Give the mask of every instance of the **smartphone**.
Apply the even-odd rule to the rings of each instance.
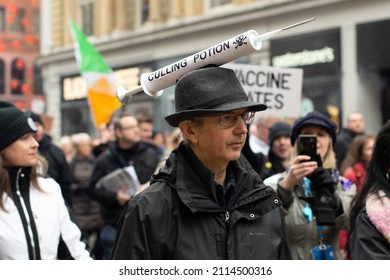
[[[301,155],[306,155],[311,157],[310,161],[316,161],[317,157],[317,139],[316,135],[300,135],[299,134],[297,143],[298,147],[298,154]]]

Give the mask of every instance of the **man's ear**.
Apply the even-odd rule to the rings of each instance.
[[[121,129],[119,128],[115,128],[114,131],[114,135],[116,139],[118,139],[122,138],[123,134]]]
[[[184,137],[185,138],[189,141],[193,143],[195,143],[198,141],[194,122],[191,120],[187,120],[179,123],[179,127]]]

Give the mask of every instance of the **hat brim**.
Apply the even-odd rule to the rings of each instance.
[[[166,116],[165,119],[170,125],[174,127],[178,127],[180,122],[191,119],[195,117],[201,117],[208,116],[223,112],[234,110],[236,109],[245,108],[249,111],[263,111],[267,109],[267,107],[265,104],[261,104],[251,101],[241,101],[239,102],[231,103],[222,105],[211,109],[201,109],[185,110]]]

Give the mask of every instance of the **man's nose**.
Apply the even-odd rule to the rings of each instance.
[[[244,119],[240,116],[238,117],[239,119],[236,124],[236,128],[240,130],[242,130],[243,133],[247,133],[248,131],[248,126],[245,122]]]

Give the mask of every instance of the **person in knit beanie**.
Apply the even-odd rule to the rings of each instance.
[[[30,132],[36,132],[37,128],[34,123],[32,119],[27,117],[22,111],[17,108],[12,104],[4,101],[0,101],[0,151],[1,151],[23,135]]]
[[[15,259],[26,260],[57,259],[92,259],[86,245],[81,241],[82,235],[78,227],[71,219],[59,186],[53,179],[40,177],[37,172],[41,167],[38,154],[38,143],[34,137],[38,129],[33,120],[23,112],[8,102],[0,101],[0,229],[0,260],[7,260]]]
[[[356,193],[356,185],[340,175],[336,165],[336,159],[333,149],[335,141],[336,124],[320,112],[313,111],[297,119],[293,124],[290,141],[292,146],[290,163],[285,172],[279,173],[264,180],[264,184],[271,186],[276,190],[283,204],[290,248],[294,259],[299,260],[321,260],[340,259],[344,257],[339,247],[339,236],[340,230],[346,227],[351,202]],[[317,155],[314,159],[307,155],[301,154],[298,149],[300,135],[314,135],[316,139],[316,151]]]
[[[38,130],[35,137],[39,144],[38,152],[42,156],[47,160],[48,164],[48,175],[61,185],[62,194],[68,206],[72,208],[72,198],[71,183],[69,169],[69,165],[67,161],[64,153],[58,145],[54,144],[51,137],[47,132],[44,123],[40,115],[32,111],[27,111],[26,114],[28,116],[33,120]]]
[[[290,139],[292,131],[291,127],[288,123],[281,121],[275,123],[270,127],[269,132],[269,141],[270,149],[262,170],[263,174],[263,180],[271,176],[285,171],[289,164],[291,152],[291,143]]]

